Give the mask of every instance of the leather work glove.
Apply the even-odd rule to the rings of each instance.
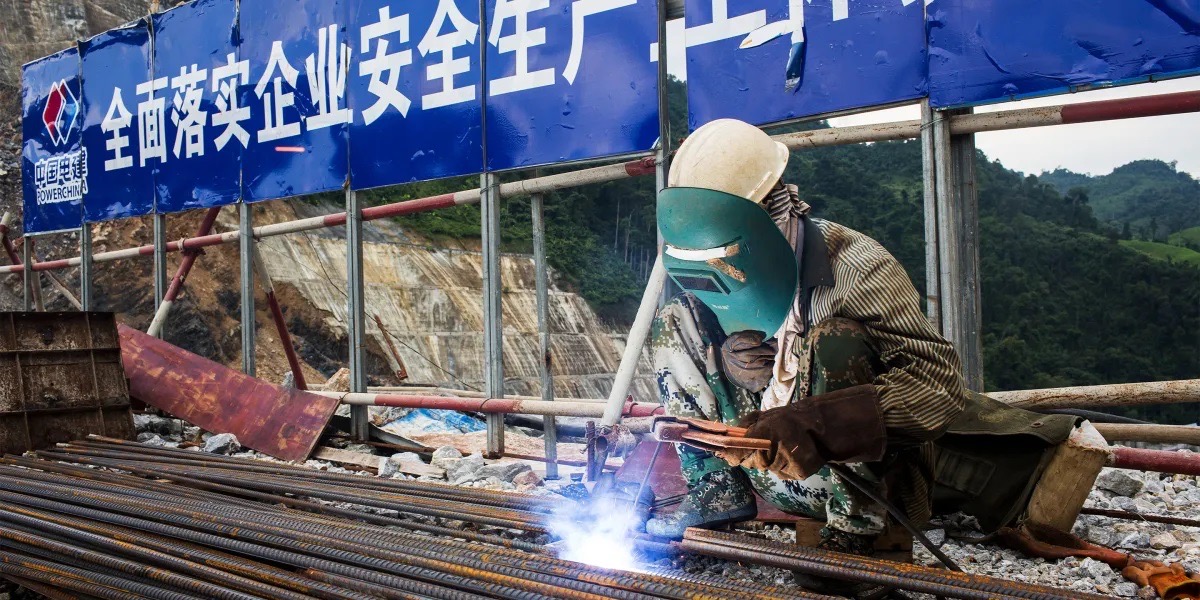
[[[730,335],[721,346],[721,355],[726,376],[735,385],[752,392],[759,392],[766,388],[770,381],[777,351],[777,343],[775,339],[765,340],[765,333],[757,331],[742,331]]]
[[[795,480],[805,479],[819,471],[826,463],[848,463],[873,462],[882,460],[886,446],[886,435],[876,389],[874,385],[862,385],[810,397],[789,405],[750,415],[742,426],[749,428],[745,437],[771,440],[773,446],[768,450],[726,449],[717,454],[731,465],[770,471],[784,479]]]

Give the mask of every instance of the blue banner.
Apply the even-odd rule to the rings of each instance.
[[[651,150],[658,136],[657,95],[657,65],[651,61],[651,47],[657,39],[657,7],[654,0],[497,0],[489,2],[487,18],[487,169],[501,170]]]
[[[923,2],[916,0],[715,0],[687,0],[685,13],[690,126],[694,128],[718,118],[738,118],[758,125],[920,98],[925,95],[927,84]]]
[[[156,78],[168,78],[163,94],[167,101],[164,129],[168,150],[166,158],[156,171],[156,212],[167,213],[236,203],[240,196],[240,154],[251,140],[245,125],[250,116],[250,109],[239,105],[237,87],[249,82],[249,65],[238,59],[235,44],[237,13],[235,0],[196,0],[153,17],[154,46],[153,69]]]
[[[347,36],[348,4],[340,0],[240,0],[240,28],[242,41],[239,59],[249,63],[250,81],[240,85],[242,106],[251,107],[251,117],[246,122],[252,139],[244,152],[242,176],[244,199],[251,202],[342,189],[348,174],[348,128],[353,116],[347,101],[347,76],[357,66],[352,59],[353,51]]]
[[[396,2],[392,0],[361,0],[352,11],[349,38],[357,48],[350,75],[350,104],[355,113],[350,132],[350,169],[352,186],[359,189],[482,172],[482,101],[481,97],[479,4],[477,0],[431,0],[424,2]]]
[[[143,19],[124,27],[106,32],[80,43],[83,77],[82,89],[85,110],[82,140],[86,154],[89,183],[84,202],[84,217],[89,222],[151,214],[154,203],[153,171],[166,160],[169,151],[165,132],[167,78],[152,78],[150,60],[150,35],[147,21]]]
[[[24,233],[41,233],[78,228],[82,222],[82,200],[89,186],[88,165],[80,141],[83,117],[81,113],[80,62],[78,50],[73,48],[25,65],[22,76],[22,164]]]
[[[1052,94],[1114,84],[1141,82],[1163,77],[1200,73],[1200,4],[1193,0],[1053,0],[935,0],[928,8],[930,59],[930,102],[937,107],[959,106],[999,100]]]

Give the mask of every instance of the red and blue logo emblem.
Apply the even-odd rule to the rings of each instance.
[[[66,143],[68,136],[74,127],[79,110],[79,104],[66,81],[63,80],[52,85],[43,114],[43,123],[54,145],[58,146]]]

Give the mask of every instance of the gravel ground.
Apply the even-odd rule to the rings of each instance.
[[[1156,598],[1151,588],[1140,589],[1101,561],[1071,558],[1055,561],[1027,557],[984,541],[968,516],[953,515],[935,520],[927,534],[953,560],[968,572],[1118,597]],[[1086,506],[1200,519],[1200,486],[1195,477],[1105,469],[1090,495]],[[1189,572],[1200,572],[1200,528],[1120,520],[1106,517],[1082,515],[1073,532],[1089,541],[1130,553],[1136,557],[1182,563]],[[454,484],[547,495],[570,483],[568,476],[556,482],[544,482],[526,467],[485,463],[479,455],[465,456],[452,448],[439,449],[432,464],[445,469]],[[682,559],[664,559],[645,566],[649,569],[780,585],[792,584],[793,578],[787,570],[745,565],[706,557],[689,557]],[[183,438],[193,439],[199,429],[182,426],[178,421],[137,414],[135,418],[140,441],[177,447]],[[244,451],[228,437],[205,434],[207,448],[240,457],[272,461],[276,460],[255,451]],[[777,526],[757,527],[745,532],[780,541],[794,542],[794,530]],[[937,565],[937,560],[917,543],[913,553],[918,564]],[[309,460],[307,466],[342,473],[355,472],[325,461]],[[350,445],[347,449],[371,452],[371,447]],[[1170,449],[1185,452],[1191,451],[1178,446]]]

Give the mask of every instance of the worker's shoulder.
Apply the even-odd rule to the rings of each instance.
[[[899,265],[898,261],[877,241],[864,233],[825,219],[812,218],[812,222],[818,227],[824,237],[831,264],[835,270],[848,269],[862,274],[870,272],[886,266]]]

